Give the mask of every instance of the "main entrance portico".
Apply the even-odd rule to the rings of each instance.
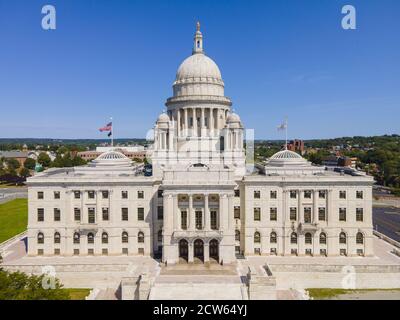
[[[189,242],[185,239],[180,239],[178,248],[179,252],[179,263],[198,263],[215,262],[220,263],[219,256],[219,241],[216,239],[207,239],[205,240],[198,238],[193,241]]]

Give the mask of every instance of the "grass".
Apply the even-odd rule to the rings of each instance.
[[[14,183],[0,183],[0,189],[3,188],[24,188],[27,186],[23,185],[17,185]]]
[[[85,296],[86,298],[89,294],[91,289],[87,289],[69,288],[63,288],[62,290],[66,291],[69,295],[71,300],[85,300]]]
[[[333,288],[335,289],[325,288],[310,288],[305,290],[309,291],[308,292],[311,298],[315,300],[321,300],[330,299],[335,297],[339,295],[349,294],[356,293],[363,293],[373,291],[400,291],[400,289],[341,289]]]
[[[0,205],[0,243],[1,243],[26,230],[27,228],[28,210],[27,199],[17,199],[1,204]]]

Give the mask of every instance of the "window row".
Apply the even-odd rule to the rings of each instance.
[[[102,244],[108,244],[109,240],[109,237],[107,232],[103,232],[101,235],[101,240]],[[80,244],[81,240],[81,235],[77,232],[75,232],[73,236],[73,243],[76,244]],[[95,235],[91,232],[87,234],[87,243],[90,244],[94,244]],[[129,237],[128,233],[124,231],[121,235],[121,242],[124,243],[128,243],[129,241]],[[61,236],[59,232],[55,232],[54,235],[54,243],[56,244],[60,244],[61,242]],[[44,244],[44,235],[41,231],[37,235],[37,243],[40,244]],[[144,243],[144,239],[145,239],[144,233],[140,231],[137,235],[138,241],[138,243]]]
[[[304,199],[311,199],[314,191],[312,190],[303,190],[305,191],[302,191]],[[318,199],[326,199],[327,191],[325,190],[319,190],[317,191],[318,195]],[[290,190],[289,193],[291,199],[297,199],[298,195],[300,191],[296,190]],[[261,191],[259,190],[254,190],[253,193],[253,198],[256,199],[261,199]],[[347,197],[347,192],[344,190],[340,190],[339,193],[339,199],[346,199]],[[364,197],[363,191],[356,191],[355,195],[357,200],[358,199],[363,199]],[[270,191],[270,199],[277,199],[277,191],[272,190],[274,191]],[[235,195],[239,196],[239,190],[235,190]]]
[[[89,207],[87,213],[87,219],[88,223],[92,224],[96,223],[96,208]],[[104,207],[101,209],[102,215],[102,221],[110,221],[110,215],[109,208]],[[44,208],[37,208],[37,222],[43,222],[44,220],[45,212]],[[129,212],[128,208],[121,208],[121,221],[129,221]],[[74,221],[82,221],[82,210],[79,208],[74,208]],[[140,206],[137,210],[137,221],[144,221],[144,208]],[[61,210],[58,208],[54,208],[53,211],[54,217],[54,221],[61,221]],[[160,219],[160,213],[159,216]]]
[[[98,191],[97,193],[101,194],[102,199],[109,199],[110,193],[108,190],[101,190],[103,191]],[[90,191],[85,191],[88,199],[94,199],[96,198],[96,191],[92,190],[88,190]],[[74,192],[73,190],[74,198],[77,199],[81,199],[82,195],[84,192],[83,191],[75,190]],[[138,191],[137,192],[137,199],[144,199],[144,191],[140,190]],[[38,191],[37,194],[37,199],[42,200],[44,199],[44,192],[42,191]],[[60,199],[60,191],[53,191],[53,199]],[[121,198],[124,199],[128,199],[128,191],[121,191]]]
[[[303,217],[304,219],[304,223],[312,223],[312,207],[304,207],[304,213]],[[318,221],[326,221],[327,218],[326,209],[325,207],[318,207]],[[298,217],[297,216],[297,207],[289,207],[289,217],[290,221],[297,221]],[[360,222],[364,221],[364,213],[363,208],[356,208],[356,221]],[[277,221],[277,207],[270,207],[270,212],[269,221]],[[339,208],[339,221],[346,221],[347,217],[346,212],[347,212],[346,208]],[[254,221],[261,221],[261,208],[255,206],[254,211]],[[236,207],[234,213],[235,218],[240,218],[240,208]]]

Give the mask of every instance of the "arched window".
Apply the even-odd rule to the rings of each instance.
[[[43,244],[44,242],[44,234],[41,232],[39,232],[37,236],[37,243],[39,244]]]
[[[276,232],[271,232],[270,237],[270,243],[277,243],[277,236]]]
[[[94,234],[92,233],[88,233],[87,237],[88,243],[89,244],[93,244],[94,242]]]
[[[123,232],[122,233],[122,237],[121,235],[122,243],[128,243],[129,241],[129,237],[127,232],[125,231]]]
[[[305,244],[312,244],[312,237],[311,233],[306,233],[305,236]]]
[[[138,243],[144,243],[144,233],[140,231],[138,234]]]
[[[364,242],[364,235],[360,232],[359,231],[356,235],[356,244],[363,244]]]
[[[261,236],[259,232],[255,232],[254,235],[254,243],[260,243],[261,241]]]
[[[161,228],[158,232],[157,236],[158,242],[162,242],[162,232]]]
[[[54,237],[54,242],[55,244],[59,244],[61,240],[61,237],[59,232],[55,232]]]
[[[75,244],[79,244],[80,242],[80,234],[76,232],[75,231],[73,238],[74,245]]]
[[[319,243],[322,244],[326,244],[327,238],[326,234],[323,232],[321,233],[320,234],[319,239]]]
[[[235,241],[240,241],[240,231],[239,230],[235,230]]]
[[[297,244],[297,234],[294,232],[293,232],[290,237],[290,240],[291,244]]]
[[[105,232],[103,232],[102,235],[102,243],[104,244],[108,244],[108,234]]]
[[[339,243],[342,244],[346,244],[347,242],[347,237],[345,233],[343,232],[341,232],[339,236]]]

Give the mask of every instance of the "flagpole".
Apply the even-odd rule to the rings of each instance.
[[[114,143],[113,139],[114,140],[113,138],[114,132],[113,119],[114,118],[110,117],[111,123],[111,150],[115,149],[114,148]]]
[[[287,150],[287,129],[288,125],[287,116],[285,119],[285,150]]]

